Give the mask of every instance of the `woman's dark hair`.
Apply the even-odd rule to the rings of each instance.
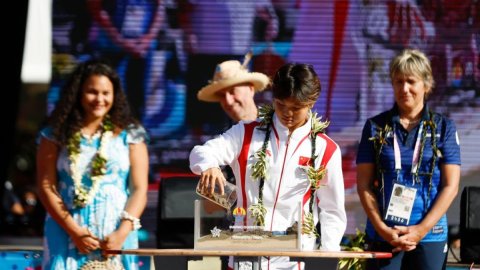
[[[297,100],[303,103],[315,103],[319,96],[321,91],[320,81],[313,67],[309,64],[289,63],[278,69],[274,77],[272,84],[273,97],[277,99],[284,99],[292,97]]]
[[[71,136],[80,130],[84,115],[84,111],[81,102],[82,88],[85,81],[90,77],[94,75],[99,75],[106,76],[111,82],[113,86],[114,96],[112,107],[108,113],[112,122],[117,129],[123,129],[127,127],[131,124],[137,125],[138,122],[131,114],[127,99],[122,88],[120,78],[114,69],[104,62],[97,60],[92,60],[79,64],[71,75],[61,90],[60,97],[51,115],[48,120],[49,125],[51,126],[54,138],[62,145],[66,145]]]

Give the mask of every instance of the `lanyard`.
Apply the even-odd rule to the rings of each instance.
[[[421,121],[417,136],[417,138],[415,143],[414,152],[412,158],[412,164],[411,173],[414,175],[416,174],[417,169],[419,165],[419,155],[421,140],[421,135],[423,132],[423,121]],[[395,165],[395,169],[397,173],[398,174],[402,168],[401,161],[401,153],[396,132],[396,128],[395,127],[393,131],[394,141],[394,149]],[[413,179],[413,183],[414,185],[415,177]]]

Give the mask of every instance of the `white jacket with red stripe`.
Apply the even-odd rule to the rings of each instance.
[[[284,231],[298,219],[299,213],[298,205],[302,201],[304,211],[309,212],[310,189],[305,168],[311,157],[312,146],[310,137],[311,125],[311,118],[302,126],[293,131],[289,138],[289,131],[278,119],[274,113],[267,153],[269,165],[268,175],[264,183],[263,200],[267,213],[265,217],[265,229],[271,231]],[[221,135],[201,145],[194,147],[190,154],[190,168],[196,174],[200,174],[207,169],[224,165],[231,165],[235,176],[237,189],[237,205],[247,209],[250,205],[258,202],[259,181],[251,178],[251,168],[255,161],[254,153],[260,149],[265,137],[265,131],[257,129],[259,122],[254,121],[249,123],[241,122],[236,125]],[[326,175],[322,180],[322,185],[315,193],[316,203],[321,212],[314,211],[315,223],[320,221],[321,227],[321,250],[334,251],[340,250],[340,242],[346,228],[346,216],[344,202],[344,187],[340,149],[336,143],[325,134],[319,134],[316,139],[316,169],[322,164],[326,169]],[[315,248],[315,239],[304,235],[302,239],[302,249],[310,250]],[[253,220],[247,214],[247,225],[253,225]]]

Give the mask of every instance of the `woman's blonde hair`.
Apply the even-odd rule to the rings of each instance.
[[[411,75],[416,76],[422,79],[425,84],[427,89],[426,96],[430,94],[434,86],[434,81],[430,61],[423,52],[413,49],[405,49],[393,59],[390,63],[390,77],[393,83],[394,76],[398,74]]]

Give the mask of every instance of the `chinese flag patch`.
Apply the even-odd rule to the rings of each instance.
[[[297,163],[301,166],[310,166],[312,162],[312,159],[309,157],[300,156],[299,159],[299,163]]]

